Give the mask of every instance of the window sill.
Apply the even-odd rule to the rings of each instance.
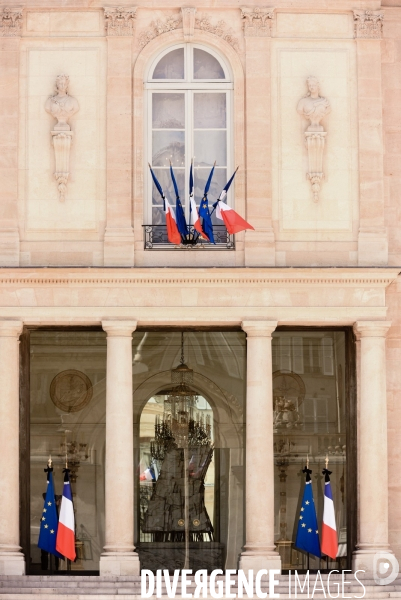
[[[167,233],[165,225],[143,225],[144,231],[144,250],[161,250],[178,251],[182,250],[203,251],[208,251],[235,250],[235,244],[234,235],[229,234],[223,225],[214,225],[214,230],[215,244],[212,244],[206,240],[203,240],[192,226],[188,226],[188,234],[185,241],[179,245],[175,245],[168,242]]]

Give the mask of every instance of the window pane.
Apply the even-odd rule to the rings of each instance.
[[[163,209],[163,207],[152,207],[152,224],[155,225],[164,225],[165,223],[165,215]]]
[[[169,169],[154,169],[155,174],[162,187],[163,191],[169,202],[175,204],[176,197],[170,174]],[[185,185],[185,170],[175,168],[174,173],[181,198],[181,201],[184,207],[185,201],[184,203],[185,197],[184,196],[186,188]],[[162,205],[162,200],[152,180],[150,179],[152,186],[152,204],[157,205]]]
[[[184,94],[170,93],[154,93],[152,96],[152,124],[153,128],[178,129],[184,129],[185,125],[185,98]]]
[[[207,52],[203,50],[199,49],[194,49],[194,79],[225,79],[224,71],[217,59]]]
[[[194,131],[194,153],[195,165],[206,166],[212,166],[215,160],[219,166],[225,166],[227,161],[226,140],[226,131]]]
[[[153,79],[184,79],[184,48],[180,48],[172,51],[165,55],[157,64],[153,73]]]
[[[169,166],[170,159],[173,165],[174,166],[183,166],[185,158],[185,141],[184,132],[174,131],[154,131],[152,137],[152,162],[153,166]]]
[[[347,466],[346,444],[348,391],[345,378],[346,370],[345,333],[340,331],[297,331],[275,332],[272,339],[273,366],[273,421],[275,468],[276,473],[275,486],[276,543],[285,569],[319,568],[319,560],[310,555],[310,562],[306,555],[296,550],[287,540],[295,540],[298,523],[300,519],[300,506],[304,485],[304,477],[299,473],[309,455],[313,491],[318,523],[322,520],[324,497],[321,491],[322,479],[321,473],[328,455],[331,474],[331,485],[336,513],[336,518],[339,541],[339,553],[336,562],[330,559],[326,565],[331,569],[343,569],[346,560],[347,518]]]
[[[226,93],[194,93],[194,128],[226,128]]]
[[[211,202],[214,202],[220,194],[227,181],[227,173],[226,169],[215,169],[209,193],[208,195],[210,208],[211,206]],[[194,173],[194,191],[196,204],[199,205],[200,201],[203,196],[205,185],[211,169],[195,168]]]

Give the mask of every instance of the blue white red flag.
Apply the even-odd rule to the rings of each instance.
[[[178,230],[181,235],[185,238],[188,234],[188,230],[184,212],[182,204],[180,198],[177,184],[172,165],[170,160],[170,173],[174,188],[176,196],[176,221]]]
[[[156,481],[156,475],[153,466],[149,466],[151,467],[146,468],[140,476],[140,481]]]
[[[189,198],[190,214],[190,218],[189,223],[193,225],[194,229],[205,238],[208,239],[202,228],[200,219],[198,211],[194,197],[193,169],[193,165],[191,161],[189,184]]]
[[[322,553],[333,559],[336,559],[338,551],[338,541],[335,516],[333,497],[330,479],[330,474],[333,473],[326,468],[322,472],[325,476],[324,501],[324,507],[322,529],[321,549]]]
[[[168,201],[165,196],[162,188],[154,173],[149,163],[149,167],[153,181],[163,201],[163,205],[166,219],[167,236],[170,243],[177,244],[181,244],[181,236],[178,230],[176,219],[174,212]]]
[[[205,186],[204,195],[200,204],[199,215],[202,219],[202,231],[204,235],[211,243],[215,243],[213,232],[213,227],[210,213],[208,203],[208,199],[207,195],[210,188],[215,166],[215,163],[214,163]]]
[[[295,546],[298,549],[314,555],[320,558],[321,556],[319,536],[315,506],[313,497],[312,482],[310,476],[312,472],[308,467],[305,467],[302,472],[306,474],[306,479],[305,484],[299,518]]]
[[[69,479],[69,469],[63,469],[64,475],[64,479],[63,492],[60,513],[56,544],[56,550],[65,557],[73,561],[76,559],[75,542],[75,522],[71,487]]]
[[[44,470],[47,474],[47,487],[42,514],[40,528],[38,543],[38,547],[47,552],[59,558],[63,558],[56,549],[56,542],[58,527],[58,519],[54,488],[53,479],[53,470],[50,465],[48,468]]]
[[[228,190],[237,172],[238,167],[227,183],[215,204],[213,205],[216,209],[216,218],[223,221],[229,234],[234,234],[247,229],[254,230],[254,227],[247,222],[224,201],[227,195]]]

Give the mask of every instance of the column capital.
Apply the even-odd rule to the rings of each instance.
[[[102,320],[102,329],[106,332],[108,337],[131,337],[137,326],[137,321],[133,320]]]
[[[106,36],[133,36],[134,32],[134,21],[136,18],[137,7],[132,7],[112,6],[110,7],[104,7],[105,26],[106,32]]]
[[[19,320],[0,320],[0,337],[13,337],[18,338],[22,332],[23,326],[23,322]]]
[[[359,337],[385,337],[392,323],[391,321],[356,321],[353,326],[355,334]]]
[[[273,332],[277,327],[277,321],[253,320],[245,320],[241,322],[241,327],[248,337],[270,337]]]

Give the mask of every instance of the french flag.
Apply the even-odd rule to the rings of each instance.
[[[190,213],[190,220],[189,222],[193,221],[192,225],[193,225],[195,230],[203,237],[208,240],[209,239],[203,231],[202,228],[198,211],[196,205],[194,197],[194,193],[193,170],[193,162],[191,161],[190,173],[189,182],[189,191]]]
[[[216,209],[216,217],[224,222],[224,223],[229,234],[234,234],[247,229],[254,230],[254,227],[247,222],[235,211],[224,202],[224,200],[238,170],[238,166],[237,168],[225,186],[214,206]]]
[[[167,199],[164,196],[164,208],[166,220],[167,233],[169,242],[175,244],[181,244],[181,236],[178,229],[175,215],[173,209],[170,205]]]
[[[156,478],[155,473],[153,467],[148,467],[140,476],[140,481],[156,481]]]
[[[63,490],[56,542],[56,550],[62,555],[72,561],[74,561],[76,557],[75,544],[75,523],[71,487],[69,479],[69,469],[65,468],[64,471],[64,481]]]
[[[338,542],[334,507],[332,491],[330,480],[330,474],[333,473],[326,468],[322,472],[325,476],[324,501],[324,505],[322,529],[321,548],[322,553],[333,559],[336,559],[338,551]]]

